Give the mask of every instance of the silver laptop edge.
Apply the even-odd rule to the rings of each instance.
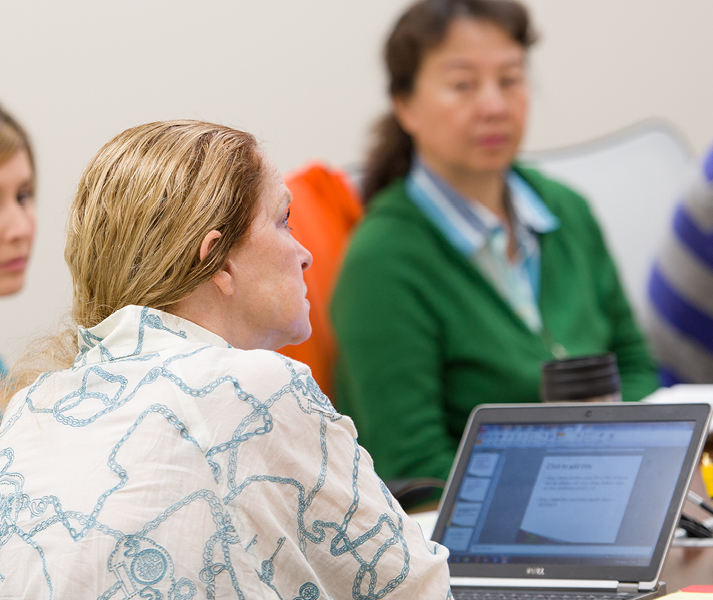
[[[672,542],[676,527],[674,526],[670,531],[660,564],[657,572],[654,581],[650,582],[640,582],[640,589],[653,589],[656,583],[659,579]],[[701,454],[706,441],[707,435],[704,433],[699,442],[695,457],[693,462],[694,468],[690,469],[686,483],[685,490],[689,489],[695,468],[695,466],[700,460]],[[678,506],[674,523],[677,524],[688,494],[684,491]],[[711,421],[711,417],[713,413],[709,412],[704,428],[704,432],[710,431]]]
[[[619,582],[615,580],[606,581],[604,580],[574,580],[552,579],[537,579],[539,580],[516,578],[489,578],[467,577],[451,577],[451,584],[457,586],[492,587],[502,587],[551,588],[564,587],[574,589],[607,589],[616,590]]]

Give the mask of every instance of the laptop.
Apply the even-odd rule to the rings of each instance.
[[[432,539],[448,547],[453,598],[558,598],[565,600],[588,598],[652,598],[665,593],[665,585],[657,582],[708,430],[710,404],[576,404],[484,405],[473,410],[441,501]]]

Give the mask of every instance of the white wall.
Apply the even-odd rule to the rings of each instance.
[[[281,169],[291,170],[318,157],[340,166],[360,161],[369,124],[387,106],[380,63],[381,44],[395,16],[409,3],[405,0],[217,0],[201,3],[185,0],[129,0],[119,3],[85,0],[0,2],[0,101],[27,126],[35,142],[39,172],[39,233],[26,289],[14,297],[0,299],[0,352],[12,361],[28,337],[46,331],[69,306],[70,284],[62,256],[65,211],[83,166],[105,141],[125,128],[145,121],[183,117],[206,119],[244,128],[258,135]],[[698,153],[713,139],[713,76],[711,72],[713,3],[707,0],[527,0],[543,38],[532,56],[533,109],[526,149],[543,149],[583,141],[652,116],[668,118],[682,130]]]

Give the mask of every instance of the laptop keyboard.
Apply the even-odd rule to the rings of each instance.
[[[627,600],[641,594],[634,593],[593,592],[571,591],[540,591],[536,592],[515,590],[485,590],[481,588],[454,588],[452,591],[454,600]]]

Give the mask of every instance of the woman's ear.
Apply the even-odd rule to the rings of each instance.
[[[218,230],[212,230],[206,234],[202,241],[199,252],[199,257],[201,262],[205,260],[215,243],[222,235]]]
[[[226,295],[231,295],[233,291],[233,283],[231,274],[227,264],[230,260],[226,260],[226,265],[223,265],[220,269],[212,278],[212,280],[221,292]],[[199,256],[201,261],[205,260],[208,255],[214,246],[216,241],[221,237],[221,233],[216,230],[210,230],[203,239],[199,251]]]
[[[412,107],[409,96],[400,95],[392,97],[392,112],[396,120],[401,127],[407,134],[412,135],[413,121],[414,117]]]

